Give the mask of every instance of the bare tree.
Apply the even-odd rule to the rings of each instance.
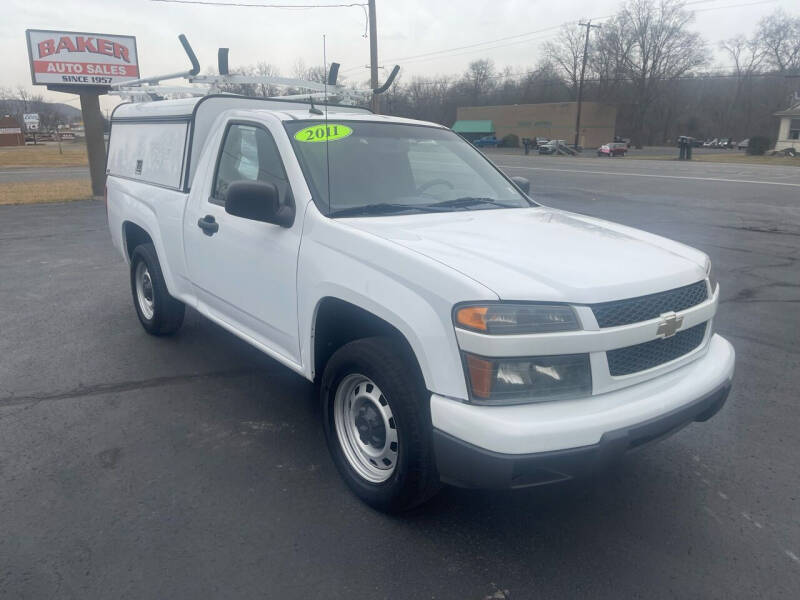
[[[762,19],[759,23],[756,38],[764,51],[767,65],[771,68],[781,73],[795,73],[800,72],[800,17],[792,17],[780,9],[771,15]]]
[[[614,56],[606,57],[604,61],[617,73],[630,82],[630,100],[633,106],[633,140],[637,147],[641,147],[648,112],[664,86],[705,64],[708,59],[706,44],[697,33],[689,31],[688,27],[692,20],[692,14],[684,10],[682,4],[676,0],[631,0],[617,15],[604,24],[598,35],[604,43],[599,44],[600,51],[615,52]]]
[[[748,39],[744,35],[721,42],[721,47],[733,62],[735,74],[735,94],[727,96],[725,120],[723,127],[727,130],[731,129],[735,121],[743,121],[748,130],[753,118],[753,97],[754,91],[753,78],[760,70],[765,61],[767,52],[758,36]]]
[[[480,59],[469,63],[468,69],[463,78],[465,84],[470,91],[474,103],[478,103],[481,97],[494,87],[495,70],[494,63],[491,59]]]
[[[573,98],[577,97],[577,93],[584,50],[584,40],[582,32],[574,23],[562,27],[556,40],[546,42],[543,47],[544,53],[551,65],[557,69],[559,73],[567,83]]]
[[[307,67],[303,59],[298,59],[295,63],[293,71],[293,76],[299,79],[321,83],[325,83],[327,79],[327,73],[323,65]]]
[[[261,61],[252,70],[252,74],[260,76],[271,77],[276,77],[280,76],[280,71],[275,65]],[[275,96],[280,94],[280,87],[274,85],[262,83],[258,85],[258,91],[261,96],[268,97]]]

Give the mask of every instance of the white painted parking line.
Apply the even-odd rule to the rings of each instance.
[[[764,185],[771,185],[795,187],[800,187],[800,183],[794,183],[767,181],[763,181],[735,179],[682,176],[654,174],[633,173],[619,172],[594,171],[579,169],[562,169],[538,167],[530,167],[514,165],[507,165],[496,163],[496,166],[504,168],[521,169],[540,171],[547,171],[586,174],[639,177],[663,178],[672,179],[722,182]]]

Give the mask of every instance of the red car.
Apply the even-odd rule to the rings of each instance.
[[[609,143],[605,144],[598,149],[597,153],[599,157],[607,156],[609,157],[620,156],[624,156],[627,151],[627,144],[623,143]]]

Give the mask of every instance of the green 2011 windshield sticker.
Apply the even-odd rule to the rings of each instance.
[[[352,134],[353,130],[349,127],[345,125],[328,123],[328,125],[324,124],[316,124],[297,131],[294,135],[294,139],[300,142],[328,142],[342,139],[347,137]]]

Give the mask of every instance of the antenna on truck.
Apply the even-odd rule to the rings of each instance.
[[[328,212],[330,215],[331,209],[330,176],[329,136],[328,121],[328,109],[327,86],[328,81],[331,77],[329,72],[328,77],[325,81],[325,105],[324,103],[325,110],[324,114],[325,136],[326,173],[327,181]],[[326,43],[326,35],[323,33],[323,67],[327,72]],[[333,73],[334,79],[338,73],[338,63],[336,66],[336,71]]]
[[[399,66],[395,65],[388,79],[382,86],[372,89],[360,89],[343,85],[338,82],[339,63],[331,62],[329,70],[326,63],[327,78],[322,82],[273,76],[231,74],[229,67],[229,48],[218,48],[218,75],[200,75],[200,64],[184,33],[177,36],[192,66],[188,71],[166,74],[113,84],[110,93],[136,101],[150,101],[163,99],[165,95],[178,95],[201,96],[220,92],[225,85],[254,85],[274,86],[304,91],[297,93],[269,97],[287,100],[310,100],[312,104],[314,100],[322,100],[327,104],[332,96],[342,105],[362,105],[368,103],[370,95],[384,93],[392,84],[399,71]],[[180,78],[187,80],[192,86],[162,85],[163,81]]]

